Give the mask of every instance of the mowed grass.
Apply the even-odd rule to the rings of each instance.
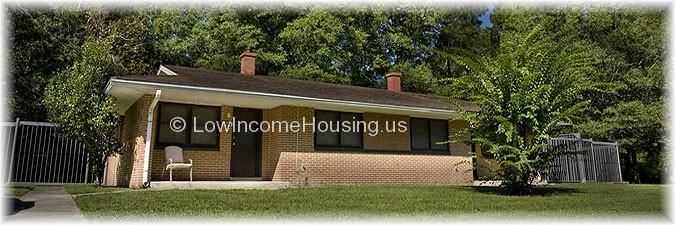
[[[10,185],[5,187],[5,194],[6,196],[15,197],[21,197],[30,191],[35,187],[31,185]]]
[[[305,217],[318,216],[322,218],[330,217],[371,216],[406,216],[410,215],[447,217],[460,215],[485,216],[493,216],[504,215],[529,218],[539,216],[632,216],[663,217],[664,185],[588,184],[550,186],[538,189],[536,194],[525,196],[512,196],[503,194],[495,188],[449,187],[334,187],[294,188],[278,190],[184,190],[142,191],[76,196],[74,201],[88,218],[157,218],[161,219],[210,216],[219,217],[225,216],[250,218],[279,217]]]

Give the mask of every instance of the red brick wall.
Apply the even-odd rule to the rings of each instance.
[[[470,185],[473,181],[470,161],[471,157],[440,155],[414,155],[371,153],[313,152],[282,152],[272,181],[279,181],[288,182],[292,185],[308,186],[325,185]]]

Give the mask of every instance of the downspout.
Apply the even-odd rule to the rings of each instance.
[[[158,102],[160,98],[161,94],[161,90],[156,90],[156,92],[153,100],[149,107],[148,112],[145,142],[144,152],[143,165],[143,172],[142,177],[143,183],[143,187],[146,188],[150,187],[150,183],[148,178],[149,170],[150,153],[151,149],[151,143],[153,123],[154,113],[154,109]]]

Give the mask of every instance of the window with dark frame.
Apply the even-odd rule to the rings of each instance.
[[[362,114],[356,113],[340,112],[332,111],[316,110],[315,113],[316,122],[315,127],[322,121],[332,124],[334,128],[339,128],[337,132],[333,132],[330,128],[325,132],[319,132],[318,126],[315,134],[314,142],[316,149],[337,150],[363,150],[363,131],[364,127],[359,125],[358,133],[353,130],[349,132],[342,132],[341,126],[343,121],[353,121],[353,123],[349,123],[350,127],[354,128],[353,124],[362,120]],[[334,127],[339,124],[340,126]]]
[[[446,142],[448,139],[448,126],[446,120],[442,120],[418,118],[410,118],[410,127],[411,147],[412,151],[425,152],[423,151],[440,152],[448,152],[448,143],[438,144],[440,142]]]
[[[172,145],[199,150],[219,150],[219,132],[215,131],[206,133],[204,125],[206,121],[212,121],[216,122],[220,120],[220,107],[181,104],[173,103],[165,103],[163,102],[159,104],[156,142],[156,146],[161,147]],[[186,124],[184,124],[185,128],[182,132],[174,132],[170,127],[170,120],[176,117],[183,118]],[[197,130],[204,130],[204,132],[191,132],[195,130],[194,123]]]

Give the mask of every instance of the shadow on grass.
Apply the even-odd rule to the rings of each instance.
[[[542,186],[534,188],[532,193],[519,195],[510,193],[507,189],[498,187],[473,187],[473,190],[480,193],[500,195],[515,196],[542,196],[561,195],[577,193],[581,193],[582,192],[575,188],[555,187],[545,186],[541,187]]]

